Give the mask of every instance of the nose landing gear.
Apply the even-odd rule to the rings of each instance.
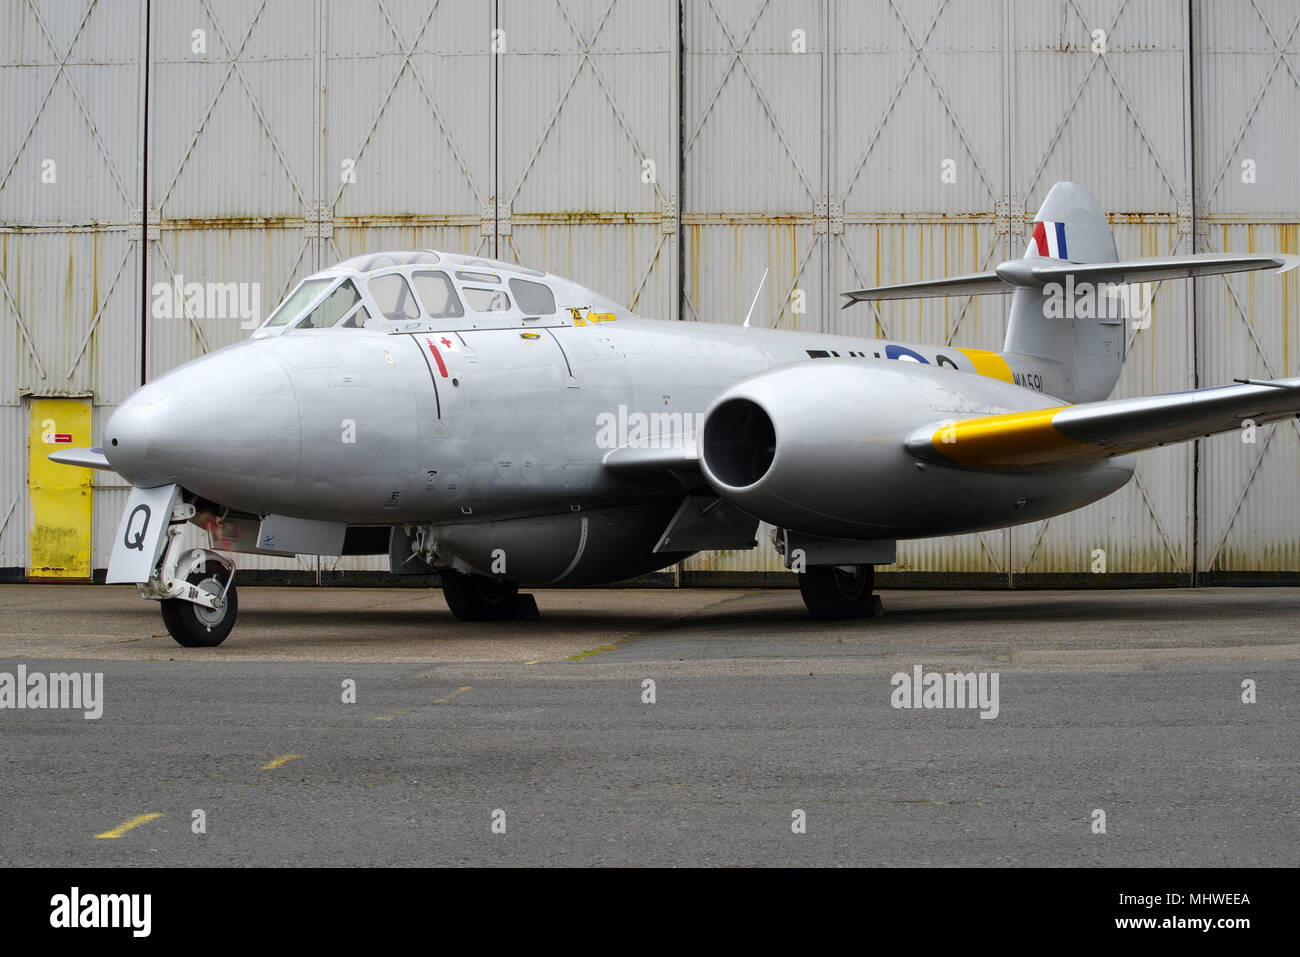
[[[142,597],[159,600],[164,624],[171,637],[183,647],[216,647],[226,639],[234,627],[238,611],[238,593],[234,582],[235,564],[222,555],[209,549],[187,549],[180,547],[180,534],[184,523],[174,523],[167,529],[168,543],[160,562],[146,583],[138,585]]]

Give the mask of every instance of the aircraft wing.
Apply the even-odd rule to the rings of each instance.
[[[857,302],[967,295],[1004,294],[1016,286],[1041,287],[1053,282],[1064,283],[1067,276],[1073,276],[1075,282],[1123,284],[1238,272],[1277,267],[1279,274],[1300,265],[1300,257],[1285,254],[1249,255],[1208,253],[1190,255],[1147,258],[1133,261],[1078,264],[1063,260],[1030,258],[1006,261],[991,271],[944,279],[931,280],[865,289],[844,293],[847,298],[844,309]]]
[[[981,469],[1007,470],[1061,468],[1085,464],[1136,451],[1238,429],[1247,418],[1258,425],[1300,414],[1300,377],[1271,380],[1245,380],[1236,385],[1146,397],[1102,401],[936,423],[914,430],[905,441],[907,449],[917,456],[938,463]]]

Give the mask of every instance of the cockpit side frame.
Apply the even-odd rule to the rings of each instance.
[[[575,283],[539,270],[476,256],[427,250],[374,253],[348,259],[303,278],[283,301],[290,301],[304,283],[325,279],[332,280],[286,321],[270,325],[283,307],[283,302],[251,336],[256,339],[301,332],[330,332],[350,334],[363,330],[391,335],[428,332],[539,327],[574,324],[574,316],[603,306],[603,299]],[[372,282],[392,274],[401,274],[419,309],[418,319],[387,318],[370,287]],[[431,316],[418,290],[416,275],[432,271],[446,278],[462,312],[457,316]],[[342,284],[351,280],[361,299],[330,327],[309,327],[302,325]],[[553,303],[553,310],[525,312],[520,306],[518,284],[524,282],[545,286]],[[481,289],[507,298],[509,310],[479,311],[469,306]],[[346,326],[363,308],[369,317],[363,326]]]

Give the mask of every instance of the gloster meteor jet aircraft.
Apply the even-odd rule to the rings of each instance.
[[[576,283],[519,265],[430,250],[361,255],[304,279],[250,338],[176,368],[131,395],[108,420],[98,448],[54,453],[56,462],[114,470],[133,485],[114,543],[107,581],[137,583],[142,596],[160,601],[167,630],[183,646],[216,646],[230,634],[238,612],[232,553],[345,555],[387,554],[395,574],[438,574],[451,611],[465,621],[535,616],[534,598],[518,588],[609,583],[668,566],[699,550],[753,548],[759,522],[765,521],[812,614],[825,619],[878,615],[873,567],[895,561],[896,540],[994,529],[1042,519],[1095,502],[1131,479],[1135,451],[1300,413],[1300,378],[1249,381],[1175,394],[1108,400],[1125,356],[1125,284],[1296,265],[1282,255],[1198,255],[1120,262],[1106,217],[1085,189],[1067,181],[1054,185],[1037,215],[1027,254],[985,273],[848,293],[848,305],[864,300],[1012,292],[1004,349],[996,352],[727,325],[642,319]],[[187,522],[207,530],[209,548],[181,544]]]

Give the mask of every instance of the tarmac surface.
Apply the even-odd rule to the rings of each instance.
[[[837,624],[810,620],[794,590],[622,589],[537,592],[541,621],[477,624],[456,622],[437,591],[360,588],[243,588],[236,632],[216,649],[182,649],[165,634],[156,607],[127,586],[0,585],[0,864],[7,865],[1121,865],[1298,865],[1300,856],[1300,589],[1248,588],[1088,591],[884,591],[885,618]],[[101,672],[103,716],[88,720],[79,709],[17,709],[5,703],[5,675]],[[918,666],[923,673],[973,673],[997,691],[995,707],[895,707]]]

